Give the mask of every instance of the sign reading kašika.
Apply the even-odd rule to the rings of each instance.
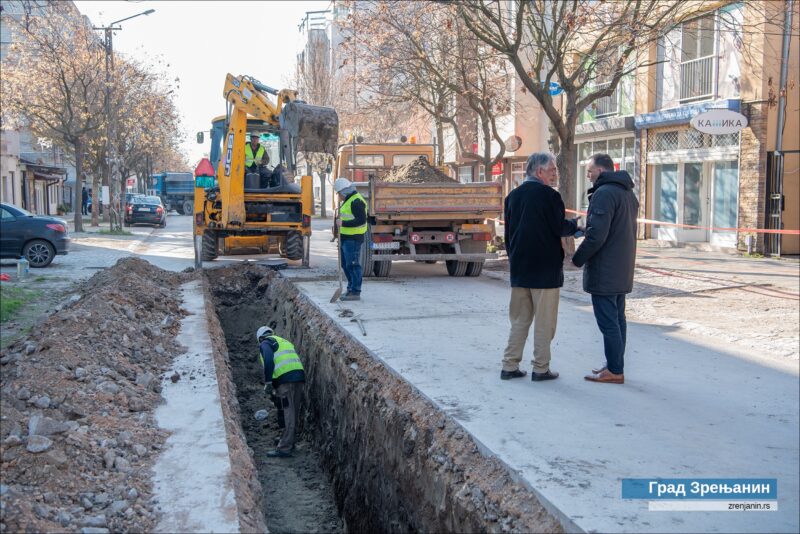
[[[701,132],[716,135],[736,133],[740,131],[746,127],[748,123],[747,117],[737,112],[725,109],[710,109],[693,117],[690,122],[692,127]]]

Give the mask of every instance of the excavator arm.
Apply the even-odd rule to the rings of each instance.
[[[297,92],[289,89],[277,90],[263,84],[249,76],[235,76],[227,74],[223,94],[231,109],[218,172],[222,210],[221,223],[227,227],[242,227],[246,219],[244,199],[245,149],[248,117],[262,120],[276,127],[281,138],[281,161],[293,175],[295,169],[295,156],[297,152],[323,152],[335,155],[338,133],[338,117],[334,109],[309,105],[297,99]],[[277,96],[275,105],[269,95]]]

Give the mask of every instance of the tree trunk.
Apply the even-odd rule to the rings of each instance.
[[[576,205],[576,179],[574,166],[576,161],[577,150],[574,141],[573,135],[569,134],[566,139],[560,139],[560,150],[557,155],[556,162],[559,174],[559,191],[567,209],[575,209]]]
[[[75,199],[73,207],[74,211],[74,232],[83,232],[82,204],[83,180],[83,149],[81,140],[79,139],[73,143],[73,147],[75,156],[76,178],[75,187]]]
[[[101,200],[100,199],[100,188],[101,184],[100,175],[95,172],[92,178],[92,203],[91,226],[99,226],[99,209]]]

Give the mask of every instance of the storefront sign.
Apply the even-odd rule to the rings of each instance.
[[[503,162],[499,162],[492,166],[491,172],[492,176],[498,176],[503,174]]]
[[[717,135],[736,133],[740,131],[747,126],[748,122],[745,116],[737,112],[724,109],[711,109],[697,115],[691,119],[690,123],[692,127],[703,133]]]
[[[126,181],[126,185],[130,187],[131,187],[135,186],[136,180],[135,178],[128,178]]]
[[[694,117],[713,108],[716,110],[725,109],[733,111],[739,111],[741,103],[739,99],[729,99],[689,105],[638,115],[635,118],[635,127],[639,129],[644,129],[669,125],[687,123]]]

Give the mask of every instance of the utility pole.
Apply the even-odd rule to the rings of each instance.
[[[116,217],[109,217],[109,228],[113,233],[115,222],[117,229],[121,229],[121,212],[120,199],[116,189],[112,175],[112,165],[114,161],[113,146],[111,140],[113,132],[113,119],[111,105],[111,79],[113,68],[113,31],[120,31],[122,26],[114,26],[120,23],[142,15],[148,15],[156,11],[153,8],[143,12],[115,21],[104,27],[93,27],[94,30],[104,30],[104,36],[106,92],[105,98],[106,132],[104,179],[108,184],[111,203],[108,210],[116,212]],[[100,200],[101,196],[98,192],[94,192],[96,202]]]

